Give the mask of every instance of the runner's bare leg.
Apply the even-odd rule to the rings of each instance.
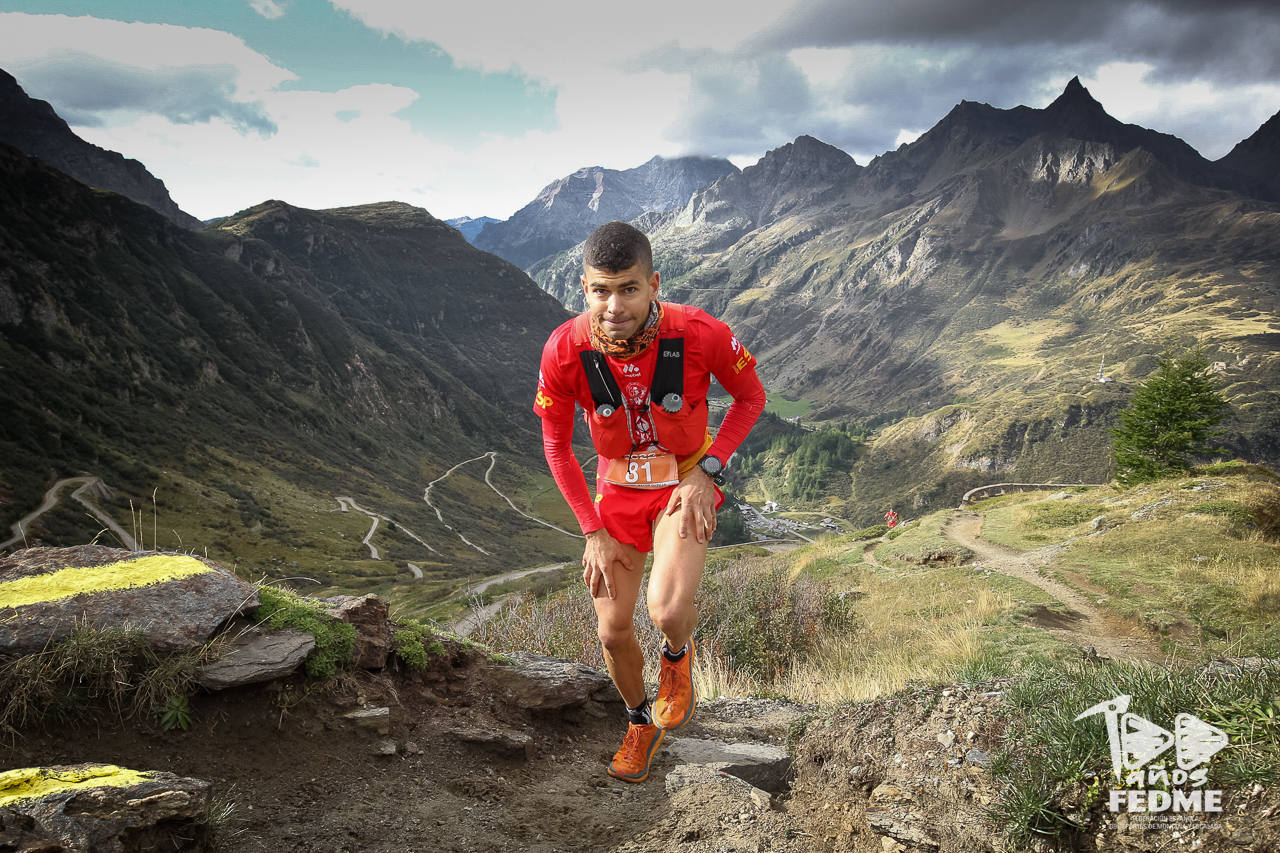
[[[634,612],[642,579],[646,555],[627,543],[619,543],[624,551],[629,569],[617,568],[612,575],[616,598],[610,599],[601,583],[599,597],[593,598],[598,624],[598,633],[608,671],[628,707],[637,707],[646,696],[644,677],[644,655],[634,631]]]
[[[698,613],[693,601],[705,567],[709,541],[699,543],[693,534],[683,538],[679,534],[680,514],[661,515],[655,527],[654,544],[654,560],[649,582],[647,598],[650,617],[663,634],[669,648],[679,650],[691,635],[698,621]]]

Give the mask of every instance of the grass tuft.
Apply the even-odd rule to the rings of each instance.
[[[356,635],[356,627],[340,621],[327,614],[321,604],[302,597],[287,589],[266,585],[259,588],[260,605],[254,612],[254,619],[273,629],[290,627],[312,635],[316,642],[315,649],[309,654],[305,664],[306,673],[313,678],[329,679],[350,660]]]
[[[1178,713],[1189,712],[1225,730],[1231,738],[1230,745],[1210,762],[1207,785],[1212,788],[1234,788],[1253,783],[1274,784],[1280,780],[1280,727],[1276,697],[1280,687],[1280,668],[1274,666],[1253,668],[1220,666],[1168,668],[1133,662],[1118,662],[1101,665],[1039,663],[1006,690],[1006,700],[1013,715],[1001,750],[993,757],[992,772],[1004,785],[1004,794],[991,816],[1020,844],[1036,836],[1066,836],[1084,828],[1103,790],[1117,785],[1111,774],[1108,736],[1101,718],[1074,719],[1082,710],[1123,693],[1133,697],[1128,711],[1169,727]]]
[[[47,723],[69,724],[108,717],[124,720],[152,717],[167,731],[164,721],[181,722],[171,713],[166,719],[164,710],[185,707],[197,667],[209,658],[212,644],[184,653],[165,653],[154,650],[141,632],[124,628],[96,629],[79,624],[67,638],[38,652],[0,660],[0,733],[16,735],[25,727]],[[184,721],[190,725],[189,706]]]

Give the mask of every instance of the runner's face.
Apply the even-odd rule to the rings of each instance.
[[[650,304],[658,295],[659,275],[650,269],[637,265],[621,271],[611,272],[588,266],[582,278],[588,312],[599,322],[600,327],[608,337],[616,341],[628,340],[639,331],[648,316]]]

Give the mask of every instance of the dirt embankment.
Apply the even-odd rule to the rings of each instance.
[[[668,790],[668,776],[678,781],[677,741],[711,738],[780,745],[800,709],[783,702],[746,707],[707,701],[689,726],[665,745],[647,782],[634,785],[611,780],[603,771],[626,729],[622,707],[594,702],[565,711],[531,712],[515,703],[494,674],[500,664],[456,646],[424,672],[345,675],[324,684],[300,678],[193,698],[191,730],[163,733],[144,724],[49,729],[4,745],[6,768],[92,761],[140,769],[164,770],[210,781],[223,800],[235,802],[235,821],[243,832],[229,849],[251,853],[488,853],[492,851],[719,850],[723,826],[741,826],[748,835],[802,838],[776,803],[752,801],[747,784],[713,772],[713,783]],[[343,715],[360,707],[390,706],[391,726],[385,734],[356,726]],[[812,848],[797,843],[757,848],[805,853]]]

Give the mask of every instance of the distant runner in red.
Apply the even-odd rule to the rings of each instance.
[[[891,529],[897,526],[899,517],[897,513],[891,508],[884,515],[887,527]]]
[[[544,451],[554,479],[575,514],[586,539],[583,578],[593,598],[606,667],[628,708],[629,730],[606,772],[625,781],[642,782],[665,733],[687,723],[696,706],[691,669],[695,651],[692,636],[699,615],[693,604],[723,496],[717,487],[728,461],[763,410],[766,395],[755,371],[756,361],[725,324],[697,308],[658,301],[659,282],[648,237],[628,224],[616,221],[599,227],[585,242],[583,284],[588,309],[553,332],[544,348],[534,412],[543,419]],[[633,617],[647,555],[654,554],[647,592],[649,615],[664,636],[658,690],[651,710],[643,677],[644,655],[635,635]],[[570,446],[576,405],[583,410],[599,459],[595,501]],[[708,430],[706,397],[712,375],[734,399],[714,439]]]

